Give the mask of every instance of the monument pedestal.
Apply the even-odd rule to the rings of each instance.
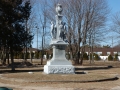
[[[59,42],[51,43],[53,47],[53,58],[49,61],[47,63],[44,67],[44,73],[49,74],[74,74],[74,70],[75,72],[74,67],[71,62],[66,59],[65,54],[65,48],[67,44],[68,43],[66,43],[63,41],[57,41]]]
[[[74,67],[71,65],[45,65],[44,68],[44,72],[47,74],[74,74]]]
[[[74,74],[74,66],[72,66],[72,63],[66,59],[65,54],[65,48],[68,44],[65,39],[66,39],[66,31],[67,31],[66,29],[65,22],[62,21],[62,16],[64,16],[60,13],[62,13],[62,5],[60,4],[59,3],[56,7],[57,16],[56,14],[55,18],[56,16],[56,25],[54,25],[53,21],[51,24],[51,33],[52,39],[50,44],[53,48],[53,56],[51,60],[47,62],[47,63],[44,67],[44,73],[51,74]]]

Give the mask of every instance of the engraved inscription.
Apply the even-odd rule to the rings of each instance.
[[[53,67],[49,68],[49,73],[61,73],[65,74],[74,73],[74,68],[72,67]]]

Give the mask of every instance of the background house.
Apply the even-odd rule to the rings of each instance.
[[[92,49],[94,50],[92,52],[98,55],[99,55],[102,60],[106,60],[110,54],[111,55],[114,57],[117,53],[119,61],[120,59],[120,47],[116,47],[110,48],[101,47],[97,48],[97,47]],[[89,49],[90,48],[86,48],[85,51],[87,54],[90,53],[91,53]]]

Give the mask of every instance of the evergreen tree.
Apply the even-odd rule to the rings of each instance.
[[[83,60],[88,60],[88,57],[87,53],[84,53],[83,56]]]
[[[95,54],[94,52],[94,60],[100,60],[100,59],[98,55],[99,54]]]
[[[111,54],[108,56],[108,60],[111,61],[113,60],[113,58]]]
[[[38,59],[39,59],[39,52],[35,52],[35,58]]]
[[[13,52],[18,50],[22,50],[21,47],[22,49],[25,45],[25,43],[30,44],[33,37],[33,36],[28,33],[25,28],[26,19],[27,17],[27,21],[28,20],[30,13],[31,8],[27,8],[29,5],[30,7],[30,2],[28,1],[24,3],[23,2],[22,0],[0,0],[0,38],[1,46],[4,47],[9,48],[11,56],[12,70],[15,70],[13,56]]]

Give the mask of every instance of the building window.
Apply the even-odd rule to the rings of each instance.
[[[112,53],[108,52],[107,51],[107,55],[110,55]]]
[[[120,52],[118,52],[118,55],[120,55]]]
[[[86,52],[87,55],[90,53]]]
[[[102,55],[102,52],[95,52],[99,55]]]
[[[118,53],[116,52],[112,52],[115,54],[114,55]]]

